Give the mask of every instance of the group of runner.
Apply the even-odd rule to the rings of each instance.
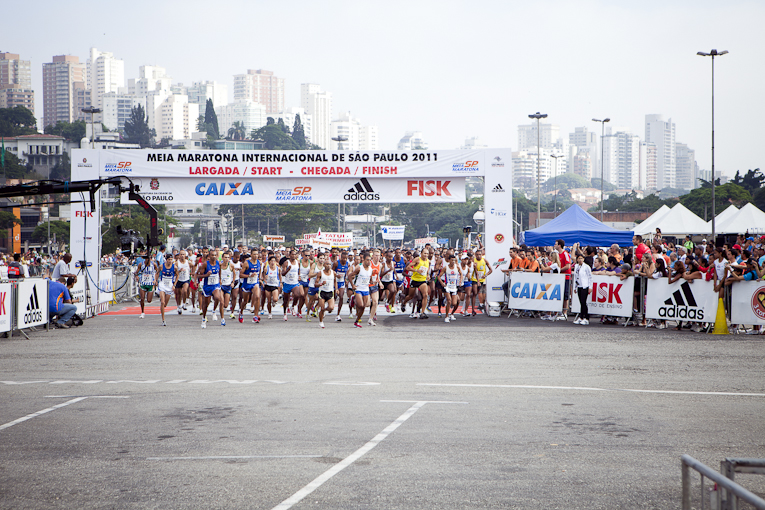
[[[166,326],[165,310],[172,295],[175,299],[179,316],[190,306],[192,312],[202,315],[202,328],[208,327],[207,313],[212,304],[212,319],[226,326],[226,314],[242,323],[246,312],[253,313],[252,323],[260,323],[260,314],[272,319],[280,298],[285,322],[290,315],[302,320],[304,308],[307,320],[317,316],[320,328],[325,328],[324,320],[327,314],[336,313],[334,321],[341,322],[345,303],[355,327],[360,328],[365,311],[369,309],[367,325],[376,326],[378,305],[383,304],[389,313],[406,312],[411,302],[410,318],[428,319],[432,304],[437,306],[437,313],[447,323],[456,320],[455,315],[461,305],[463,317],[475,316],[478,310],[485,309],[487,276],[493,271],[481,248],[460,254],[451,249],[440,249],[427,245],[420,251],[393,249],[348,250],[340,249],[249,249],[241,245],[232,250],[225,246],[221,249],[205,247],[198,251],[176,250],[166,256],[163,249],[154,257],[138,258],[135,277],[139,285],[141,318],[145,318],[145,302],[151,303],[155,293],[159,296],[162,325]]]

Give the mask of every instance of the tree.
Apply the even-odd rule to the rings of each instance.
[[[25,179],[30,178],[34,175],[31,169],[21,162],[21,160],[13,153],[6,149],[4,156],[4,167],[0,166],[0,170],[4,169],[4,175],[6,178],[19,179]]]
[[[13,108],[0,108],[0,137],[12,137],[37,133],[36,124],[36,119],[32,111],[22,106],[17,106]]]
[[[290,134],[289,130],[285,124],[283,119],[284,118],[280,117],[277,124],[278,124],[279,127],[284,133],[289,135]]]
[[[22,223],[20,219],[16,217],[13,213],[7,210],[0,210],[0,229],[6,230],[11,228],[15,225],[21,225]]]
[[[752,201],[752,196],[746,189],[736,184],[730,182],[720,186],[716,186],[715,193],[715,210],[718,214],[726,208],[730,203],[740,207]],[[711,193],[711,188],[699,188],[693,190],[686,195],[680,197],[680,202],[686,207],[700,217],[704,219],[705,213],[705,205],[707,208],[707,216],[710,217],[712,200]]]
[[[301,119],[299,114],[296,114],[294,124],[293,123],[292,136],[294,142],[295,142],[299,149],[304,150],[306,149],[306,145],[307,143]]]
[[[220,139],[220,133],[219,129],[217,116],[214,109],[214,105],[212,99],[207,99],[206,104],[205,117],[205,121],[206,131],[208,135],[208,139],[211,138],[214,140]]]
[[[591,180],[591,187],[598,189],[602,188],[601,187],[601,179],[599,178],[593,177]],[[616,186],[607,181],[604,181],[603,187],[604,191],[611,191],[616,189]]]
[[[242,122],[239,121],[235,121],[228,131],[228,138],[235,140],[244,140],[246,137],[246,129]]]
[[[557,189],[590,188],[590,181],[583,177],[573,173],[565,173],[557,176]],[[556,179],[552,177],[542,184],[543,191],[547,192],[552,191],[555,184]]]
[[[46,126],[44,130],[45,134],[57,135],[63,137],[67,140],[73,142],[80,142],[86,135],[86,124],[84,120],[78,120],[72,123],[60,121],[55,124]]]
[[[146,243],[146,237],[150,231],[150,227],[149,216],[141,210],[136,213],[136,208],[132,208],[132,217],[119,217],[110,219],[110,224],[108,228],[103,228],[102,241],[102,253],[108,253],[113,252],[121,247],[120,238],[116,231],[116,226],[119,225],[125,230],[132,229],[140,232],[140,236]],[[167,239],[166,233],[159,236],[159,243],[166,243]],[[168,224],[172,220],[168,218]]]
[[[51,170],[50,174],[50,178],[56,180],[68,181],[71,177],[71,166],[70,159],[67,152],[63,151],[62,157],[60,158],[58,162]]]
[[[55,237],[57,243],[62,244],[69,244],[70,223],[65,221],[57,221],[50,221],[50,226],[51,240]],[[48,223],[44,221],[44,223],[37,225],[31,236],[32,240],[46,244],[48,241]]]
[[[302,238],[302,234],[317,232],[318,229],[327,230],[335,228],[337,224],[336,217],[336,212],[331,211],[332,206],[328,207],[322,204],[315,204],[313,205],[292,205],[283,207],[279,219],[280,232],[286,234],[291,234],[297,238]]]
[[[761,188],[765,182],[765,175],[762,174],[759,168],[752,170],[748,170],[744,177],[740,177],[740,171],[737,171],[735,177],[729,182],[731,182],[742,187],[751,193],[753,193]]]
[[[142,105],[138,105],[131,110],[131,117],[125,121],[124,133],[126,142],[129,143],[139,144],[142,149],[153,146],[153,140],[156,136],[155,130],[149,128],[148,122],[148,118]]]
[[[256,130],[252,131],[251,138],[264,141],[264,149],[273,150],[299,150],[299,147],[292,137],[283,131],[281,127],[277,124],[269,116],[270,123]]]

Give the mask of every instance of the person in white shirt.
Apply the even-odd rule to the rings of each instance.
[[[580,304],[580,318],[574,321],[574,324],[586,325],[589,324],[588,297],[592,280],[592,274],[589,265],[585,264],[583,255],[578,255],[575,271],[575,286]]]

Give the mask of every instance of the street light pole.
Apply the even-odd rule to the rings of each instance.
[[[600,122],[602,126],[601,147],[601,202],[600,221],[603,222],[604,216],[604,144],[604,129],[605,123],[609,122],[611,118],[606,118],[602,120],[595,119],[591,119],[595,122]]]
[[[537,136],[538,140],[537,163],[537,184],[538,192],[537,215],[537,227],[541,226],[541,184],[540,155],[540,119],[547,118],[548,114],[541,114],[539,111],[534,114],[530,114],[528,118],[537,119]]]
[[[554,188],[554,218],[558,217],[557,216],[557,196],[558,192],[557,187],[557,163],[558,159],[564,157],[564,155],[559,155],[551,154],[551,157],[555,159]]]
[[[101,109],[92,106],[88,106],[90,107],[80,108],[83,113],[90,113],[91,135],[91,148],[94,149],[94,143],[95,135],[94,128],[93,115],[96,114],[101,113]]]
[[[716,228],[715,219],[716,210],[715,205],[715,185],[714,154],[714,60],[715,56],[721,56],[727,54],[727,49],[720,52],[713,48],[709,53],[701,52],[697,52],[697,55],[702,56],[712,56],[712,62],[711,71],[712,69],[711,90],[712,108],[711,113],[712,127],[711,150],[712,154],[711,171],[712,199],[712,218],[711,222],[712,228],[712,241],[715,245]]]

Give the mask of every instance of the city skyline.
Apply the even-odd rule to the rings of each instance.
[[[715,62],[716,171],[728,174],[762,166],[752,149],[757,146],[753,124],[765,111],[756,88],[764,69],[753,64],[764,45],[755,22],[765,14],[765,6],[752,2],[732,2],[722,9],[709,2],[646,2],[637,7],[591,1],[573,6],[557,2],[553,7],[518,3],[482,2],[466,10],[458,2],[388,3],[384,7],[330,2],[320,9],[307,2],[298,2],[298,10],[310,20],[310,30],[284,30],[289,24],[277,23],[297,9],[265,4],[257,7],[259,23],[253,28],[246,13],[257,11],[250,3],[228,2],[226,8],[199,15],[201,3],[188,2],[181,11],[169,4],[137,2],[121,12],[118,25],[110,14],[97,9],[94,2],[77,0],[63,8],[53,8],[56,14],[35,19],[37,33],[59,33],[54,28],[76,23],[82,12],[90,13],[86,27],[59,37],[35,38],[20,24],[10,24],[2,51],[20,54],[20,59],[30,60],[37,118],[42,121],[42,65],[57,55],[73,55],[86,63],[91,46],[125,61],[125,79],[136,78],[140,65],[162,65],[177,84],[213,80],[225,84],[232,99],[234,76],[250,69],[267,69],[285,80],[285,107],[299,107],[301,83],[316,83],[333,95],[333,118],[347,111],[378,127],[380,148],[393,150],[406,131],[421,131],[431,148],[454,149],[473,135],[489,146],[516,149],[517,128],[531,112],[541,111],[566,134],[604,116],[640,135],[646,114],[660,113],[678,124],[678,138],[694,149],[700,167],[709,170],[711,154],[711,62],[695,54],[713,48],[731,52]],[[156,20],[172,20],[156,32],[146,20],[146,12],[152,12]],[[25,7],[12,3],[7,15],[21,17]],[[130,37],[125,37],[118,27],[131,27]],[[188,36],[201,33],[209,28],[210,38]],[[257,44],[278,38],[280,44]],[[336,37],[338,26],[343,28],[340,43]],[[540,19],[539,29],[527,20]],[[213,43],[219,34],[226,40]]]

